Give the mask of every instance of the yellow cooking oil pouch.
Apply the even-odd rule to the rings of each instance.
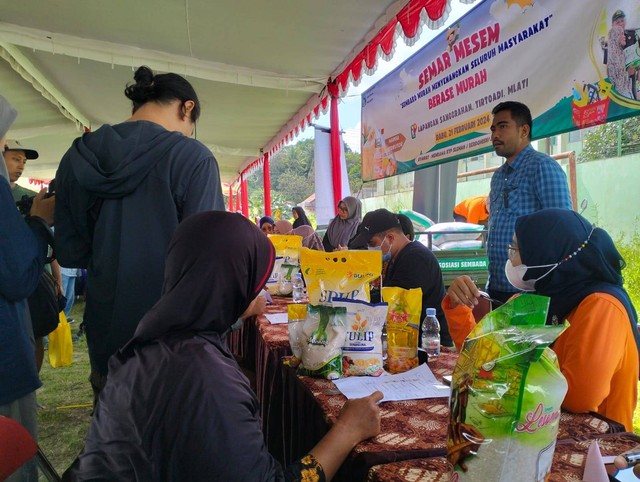
[[[418,347],[419,327],[421,318],[422,288],[408,289],[393,287],[383,287],[381,293],[383,301],[388,303],[387,324],[387,335],[388,353],[387,364],[389,373],[402,373],[418,366]]]

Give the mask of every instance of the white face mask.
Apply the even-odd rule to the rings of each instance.
[[[522,264],[515,266],[512,263],[510,259],[508,259],[505,265],[505,274],[509,282],[516,288],[523,291],[535,291],[535,283],[549,274],[558,266],[558,263],[554,264],[534,266],[529,266]],[[536,279],[523,280],[523,278],[527,270],[533,268],[541,268],[544,267],[552,267],[543,275]]]
[[[390,242],[388,250],[385,254],[382,250],[382,246],[385,242],[386,238],[384,238],[381,244],[381,245],[374,247],[369,246],[367,250],[374,251],[378,251],[382,252],[382,262],[390,261],[391,257],[391,248],[392,244]]]

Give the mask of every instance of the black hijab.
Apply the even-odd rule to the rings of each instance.
[[[185,332],[210,332],[225,334],[264,286],[272,270],[275,258],[275,251],[272,243],[256,226],[241,215],[216,211],[195,214],[184,220],[177,229],[168,248],[162,297],[141,320],[130,344],[159,338],[167,334]]]
[[[570,210],[553,208],[538,211],[529,215],[520,217],[516,220],[515,228],[521,260],[527,266],[549,265],[559,263],[557,267],[535,284],[536,293],[551,297],[547,323],[562,322],[568,313],[590,294],[596,292],[604,292],[616,297],[625,307],[630,320],[633,333],[640,352],[640,335],[637,328],[637,314],[623,285],[622,270],[626,265],[608,233],[604,230],[596,227],[576,212]],[[542,277],[552,267],[527,269],[523,279],[532,279]]]
[[[302,207],[296,206],[291,209],[296,212],[298,216],[298,218],[294,220],[293,225],[294,229],[304,225],[311,226],[312,226],[310,221],[307,216],[305,211]]]

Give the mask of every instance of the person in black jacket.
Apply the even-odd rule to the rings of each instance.
[[[383,261],[388,261],[387,269],[382,281],[382,286],[395,287],[406,289],[422,288],[422,296],[421,321],[426,316],[426,308],[435,308],[437,317],[441,326],[441,345],[449,347],[453,345],[444,313],[441,307],[441,303],[446,294],[441,269],[437,260],[431,251],[419,242],[411,242],[404,233],[397,215],[385,209],[380,209],[370,212],[365,215],[359,229],[359,233],[351,242],[357,245],[368,244],[369,249],[381,249]]]
[[[294,229],[304,225],[312,226],[310,221],[307,216],[305,211],[303,207],[297,206],[292,207],[292,214],[294,219],[293,226]]]

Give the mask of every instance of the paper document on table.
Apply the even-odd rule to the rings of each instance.
[[[271,314],[265,314],[265,316],[269,321],[272,324],[284,324],[288,323],[288,313],[275,313]]]
[[[389,375],[383,375],[379,377],[350,377],[334,380],[334,384],[348,399],[365,397],[377,390],[381,391],[384,395],[383,401],[396,401],[429,398],[443,398],[449,396],[450,387],[444,385],[437,380],[426,363],[415,368],[401,374]]]

